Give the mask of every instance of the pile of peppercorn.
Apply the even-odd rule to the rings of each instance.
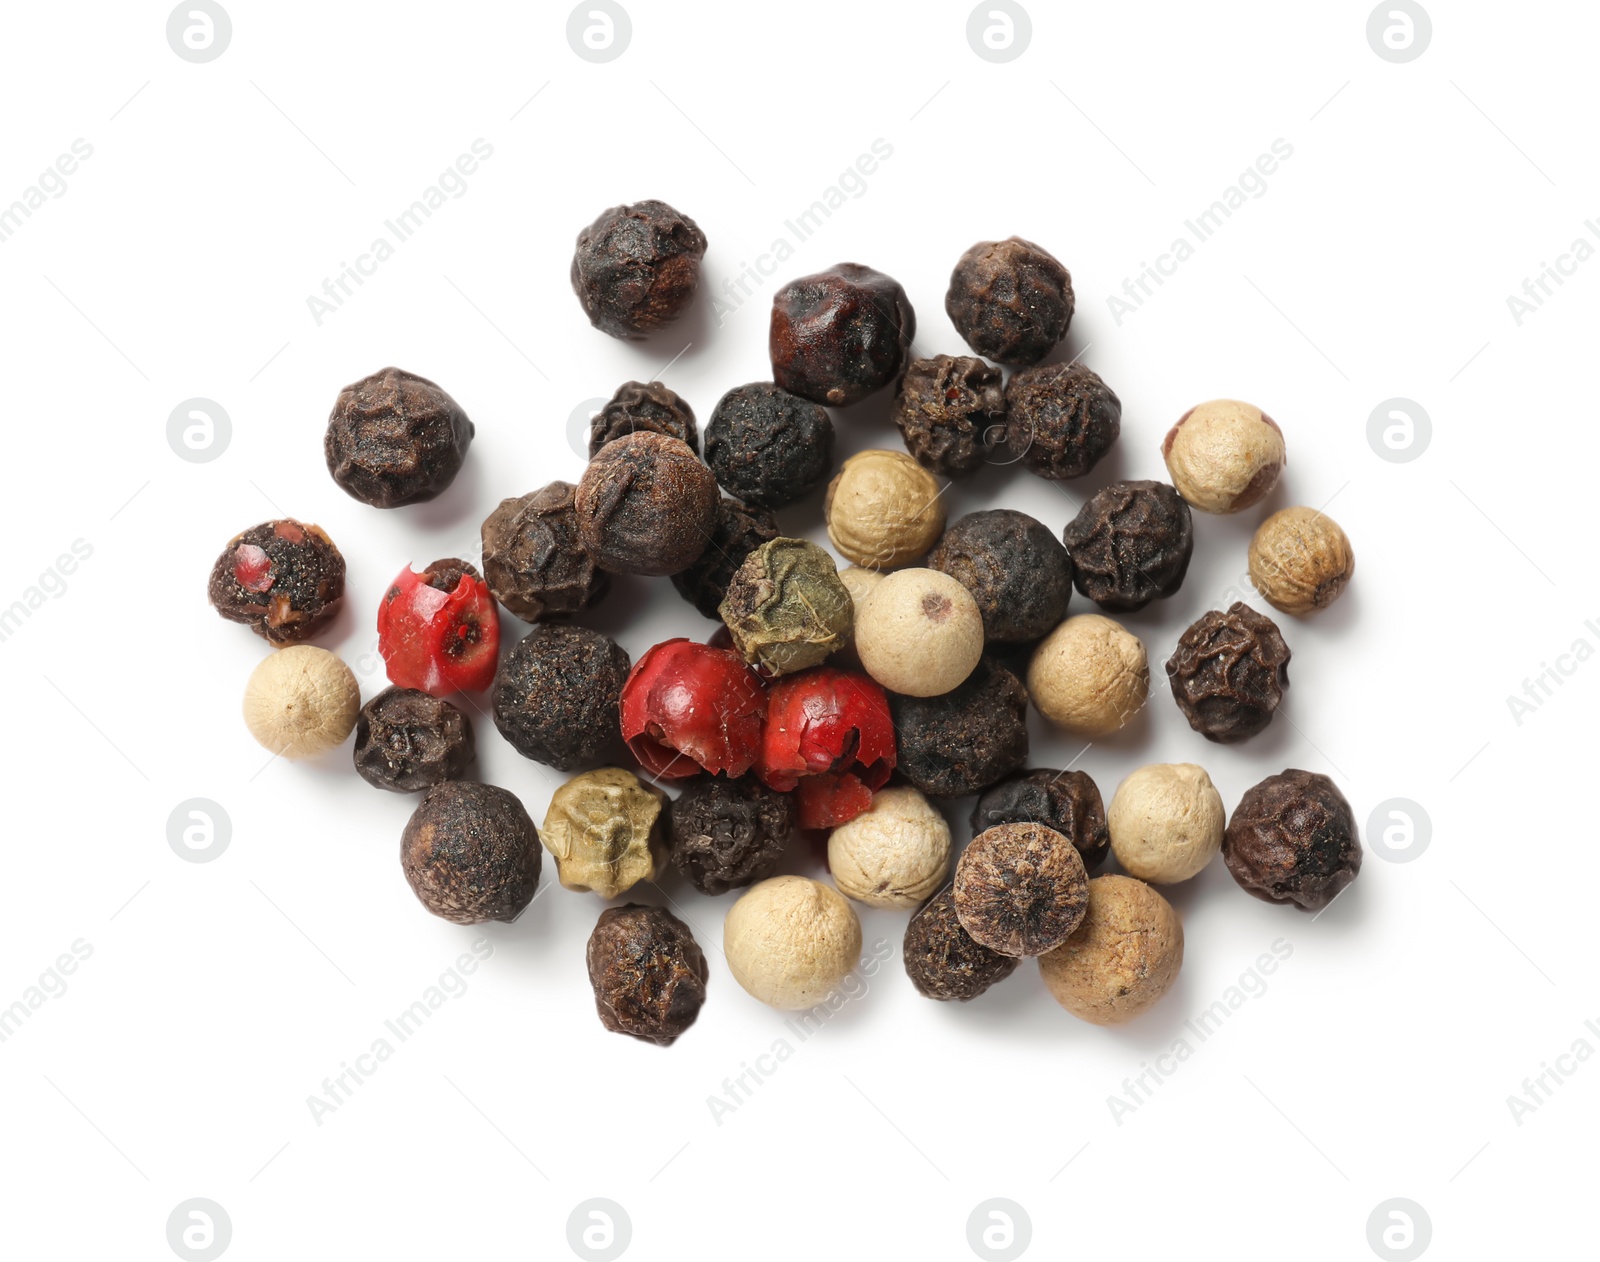
[[[344,557],[319,527],[284,518],[250,528],[230,540],[209,576],[210,603],[280,648],[251,675],[244,707],[251,732],[275,754],[313,756],[355,734],[355,771],[377,788],[423,795],[401,838],[402,870],[426,909],[459,924],[515,920],[532,901],[548,849],[562,886],[614,900],[673,866],[705,895],[744,890],[727,915],[723,947],[735,979],[753,996],[783,1009],[821,1003],[858,963],[862,937],[853,903],[910,910],[903,964],[916,989],[935,1000],[971,1000],[1035,956],[1050,992],[1072,1014],[1102,1025],[1128,1020],[1159,999],[1176,977],[1184,951],[1180,918],[1154,886],[1193,878],[1218,852],[1241,887],[1266,901],[1322,909],[1356,876],[1362,855],[1350,806],[1328,777],[1291,768],[1247,791],[1229,820],[1205,770],[1187,763],[1135,768],[1107,803],[1087,773],[1028,767],[1027,707],[1091,741],[1122,728],[1148,701],[1145,645],[1111,617],[1179,591],[1193,553],[1192,511],[1247,511],[1272,491],[1286,458],[1281,428],[1252,404],[1220,399],[1185,411],[1160,445],[1171,481],[1117,481],[1092,496],[1061,534],[1015,509],[993,508],[946,523],[939,481],[1002,462],[1054,481],[1085,476],[1120,438],[1121,402],[1099,375],[1080,363],[1042,362],[1067,334],[1075,304],[1069,271],[1042,247],[1016,237],[972,246],[953,268],[945,310],[974,355],[910,357],[916,317],[900,284],[869,267],[846,263],[783,285],[772,301],[769,380],[733,387],[713,408],[702,439],[691,405],[659,382],[626,382],[594,417],[584,475],[505,499],[483,522],[481,567],[450,557],[396,575],[374,614],[390,686],[361,705],[355,677],[335,655],[306,643],[329,625],[344,594]],[[461,470],[475,431],[463,409],[433,381],[390,367],[342,390],[326,427],[326,466],[346,493],[379,509],[399,508],[438,496]],[[694,222],[660,201],[609,209],[579,235],[571,282],[592,324],[613,337],[638,337],[671,323],[693,301],[707,238]],[[598,1013],[606,1028],[666,1045],[694,1023],[709,971],[689,928],[664,908],[629,903],[604,910],[586,949]],[[1180,635],[1166,668],[1175,702],[1194,730],[1215,743],[1245,740],[1268,726],[1288,684],[1289,649],[1272,618],[1238,602],[1206,614]],[[1354,560],[1344,531],[1320,513],[1291,507],[1263,521],[1249,549],[1250,576],[1267,604],[1294,616],[1325,608],[1348,583]],[[612,574],[667,577],[691,606],[722,624],[708,642],[671,638],[634,661],[613,639],[572,620],[605,598]],[[487,689],[496,728],[521,755],[572,775],[537,828],[513,793],[466,779],[476,755],[471,721],[447,697]],[[889,386],[906,451],[862,451],[834,469],[831,414]],[[825,502],[828,550],[782,533],[773,515],[830,478]],[[832,884],[775,873],[797,829],[825,831]],[[971,844],[957,855],[940,801],[974,795]],[[501,655],[500,605],[533,628]],[[1067,614],[1073,589],[1104,612]],[[1090,876],[1113,853],[1127,875]]]

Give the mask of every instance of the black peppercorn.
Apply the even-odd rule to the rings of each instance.
[[[656,576],[676,574],[692,565],[703,553],[717,521],[719,494],[715,477],[686,444],[666,436],[649,432],[627,435],[605,445],[589,463],[575,493],[574,504],[581,543],[600,568],[616,573]]]
[[[1066,336],[1074,311],[1074,295],[1068,270],[1046,250],[1015,235],[1003,241],[981,242],[968,249],[953,269],[944,309],[962,337],[977,354],[1010,365],[1034,365]]]
[[[769,342],[774,379],[781,388],[815,402],[838,406],[850,405],[894,380],[903,368],[915,330],[915,315],[903,288],[889,276],[855,263],[841,263],[827,270],[789,282],[774,295]]]
[[[1072,566],[1067,550],[1049,529],[1031,516],[1014,510],[998,509],[970,513],[949,526],[925,564],[956,579],[973,595],[983,619],[986,642],[998,645],[1024,643],[1043,637],[1065,618],[1072,587]]]
[[[500,664],[491,697],[494,721],[504,738],[525,756],[565,772],[599,764],[620,740],[619,700],[631,664],[628,654],[609,637],[588,629],[560,624],[540,624],[518,643]]]
[[[775,872],[794,826],[791,795],[771,790],[752,776],[730,781],[720,776],[693,780],[673,805],[671,816],[671,855],[674,865],[701,893],[716,895],[766,879]]]
[[[971,815],[971,825],[974,835],[1000,824],[1037,822],[1073,840],[1087,871],[1095,870],[1105,859],[1111,845],[1102,796],[1093,779],[1086,772],[1035,769],[1002,781],[981,794]]]
[[[678,439],[694,450],[698,444],[698,433],[693,410],[687,402],[660,382],[643,383],[630,381],[621,386],[591,421],[589,452],[591,458],[607,443],[634,432],[654,432]]]
[[[705,459],[724,490],[754,508],[778,509],[795,501],[819,484],[831,466],[834,437],[833,423],[823,406],[795,396],[771,383],[751,383],[729,390],[715,406],[705,434]]]
[[[353,758],[355,767],[364,780],[376,787],[397,792],[420,791],[442,782],[461,778],[474,759],[475,747],[473,732],[465,716],[454,705],[420,690],[393,686],[382,691],[364,705],[358,714]]]
[[[1291,653],[1275,623],[1245,604],[1237,601],[1226,612],[1208,611],[1184,632],[1166,668],[1174,699],[1194,730],[1218,743],[1231,743],[1253,736],[1268,726],[1289,682],[1287,668]]]
[[[892,414],[910,454],[923,466],[944,476],[958,477],[978,469],[995,445],[1004,439],[1005,403],[1000,371],[974,357],[942,355],[910,362],[900,382]]]
[[[524,496],[504,499],[482,524],[484,576],[494,596],[507,610],[529,622],[576,613],[593,606],[609,591],[610,575],[597,567],[580,541],[574,504],[575,486],[563,481],[555,481]]]
[[[962,854],[954,874],[952,898],[961,925],[979,943],[1007,956],[1039,956],[1065,942],[1082,921],[1088,909],[1088,877],[1078,850],[1067,837],[1043,825],[1031,823],[998,824],[975,837]]]
[[[1120,434],[1121,404],[1116,394],[1091,370],[1077,362],[1046,364],[1016,372],[1006,386],[1006,450],[1037,475],[1056,481],[1086,475],[1109,450]]]
[[[432,381],[391,366],[342,389],[329,418],[324,445],[327,465],[336,483],[357,500],[382,509],[431,500],[447,488],[459,472],[475,431],[473,424],[452,397]]]
[[[726,595],[728,587],[743,561],[754,549],[779,536],[779,528],[769,512],[747,508],[736,500],[724,498],[720,502],[717,520],[706,548],[698,560],[687,569],[671,577],[673,585],[704,617],[720,620],[719,607]]]
[[[603,910],[587,944],[587,968],[600,1020],[606,1029],[663,1046],[669,1045],[694,1023],[704,1003],[709,972],[706,961],[688,926],[666,909],[631,903]]]
[[[578,236],[570,274],[572,286],[593,326],[616,338],[634,338],[653,332],[676,319],[691,302],[698,283],[700,262],[707,249],[707,238],[695,222],[662,201],[647,200],[606,210]]]
[[[961,925],[953,901],[953,885],[948,883],[911,917],[904,936],[902,955],[906,972],[921,995],[936,1000],[966,1002],[986,992],[991,986],[1011,975],[1021,962],[1017,957],[1004,955],[978,943]]]
[[[401,847],[402,870],[417,897],[431,913],[458,924],[477,924],[492,920],[513,922],[532,901],[539,881],[543,853],[536,827],[515,795],[496,786],[466,781],[446,781],[428,789],[404,829]]]
[[[1294,904],[1306,911],[1317,911],[1329,904],[1359,873],[1362,855],[1356,823],[1347,799],[1326,775],[1290,768],[1249,788],[1230,818],[1223,840],[1223,857],[1229,871],[1244,890],[1265,901]]]
[[[214,564],[208,580],[208,599],[223,618],[244,624],[276,646],[309,640],[335,617],[344,591],[346,566],[342,555],[322,528],[287,518],[262,523],[233,537]]]
[[[1172,596],[1183,582],[1193,551],[1192,511],[1171,485],[1155,481],[1128,481],[1109,484],[1089,499],[1064,531],[1063,539],[1072,562],[1076,590],[1107,609],[1130,611],[1140,609],[1154,599]]]
[[[888,695],[898,742],[898,772],[928,796],[954,797],[979,792],[1019,768],[1026,759],[1029,745],[1026,723],[1027,693],[1021,682],[1007,669],[986,656],[963,683],[946,694],[927,698]]]

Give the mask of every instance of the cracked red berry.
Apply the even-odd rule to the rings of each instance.
[[[769,689],[766,728],[756,765],[757,776],[770,787],[781,792],[795,791],[800,828],[829,829],[856,817],[871,806],[873,792],[884,785],[896,763],[896,743],[887,698],[879,684],[861,674],[824,666],[780,678]]]
[[[455,558],[437,561],[419,573],[404,568],[385,593],[378,615],[379,646],[390,681],[400,687],[419,689],[439,698],[460,691],[482,691],[492,684],[498,663],[499,627],[495,603],[484,580],[472,566]]]
[[[704,771],[736,778],[748,772],[760,746],[767,696],[761,679],[736,652],[680,638],[663,642],[650,649],[633,668],[622,691],[620,709],[622,733],[632,753],[649,774],[660,779],[683,779]]]

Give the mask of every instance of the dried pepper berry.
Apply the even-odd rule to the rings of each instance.
[[[472,566],[455,558],[435,562],[419,573],[405,567],[386,592],[378,614],[379,647],[391,682],[401,687],[419,689],[435,696],[445,696],[457,691],[482,691],[492,684],[498,660],[499,626],[495,603],[486,583]]]
[[[757,776],[768,786],[781,792],[796,791],[799,827],[809,829],[831,828],[856,817],[871,806],[873,792],[886,782],[897,758],[894,728],[885,691],[867,676],[830,667],[820,667],[777,680],[769,689],[766,727],[756,765]]]
[[[621,731],[632,753],[650,775],[663,779],[682,779],[704,771],[738,777],[750,769],[760,745],[766,700],[763,683],[736,652],[679,638],[653,646],[633,668],[620,696]]]

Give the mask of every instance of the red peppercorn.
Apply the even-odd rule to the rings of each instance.
[[[633,668],[622,691],[620,705],[622,736],[646,772],[660,779],[682,779],[705,771],[735,778],[748,772],[760,746],[766,703],[764,684],[736,652],[680,638],[664,642],[648,650]]]
[[[769,689],[766,729],[756,767],[758,777],[772,789],[796,792],[799,826],[809,829],[831,828],[856,817],[871,806],[873,791],[883,786],[897,762],[893,723],[884,689],[865,675],[824,666],[780,678]]]
[[[482,691],[493,683],[498,662],[499,629],[496,605],[486,583],[472,566],[457,559],[437,561],[420,573],[404,568],[385,593],[378,615],[379,648],[391,683],[442,697],[458,691]]]

